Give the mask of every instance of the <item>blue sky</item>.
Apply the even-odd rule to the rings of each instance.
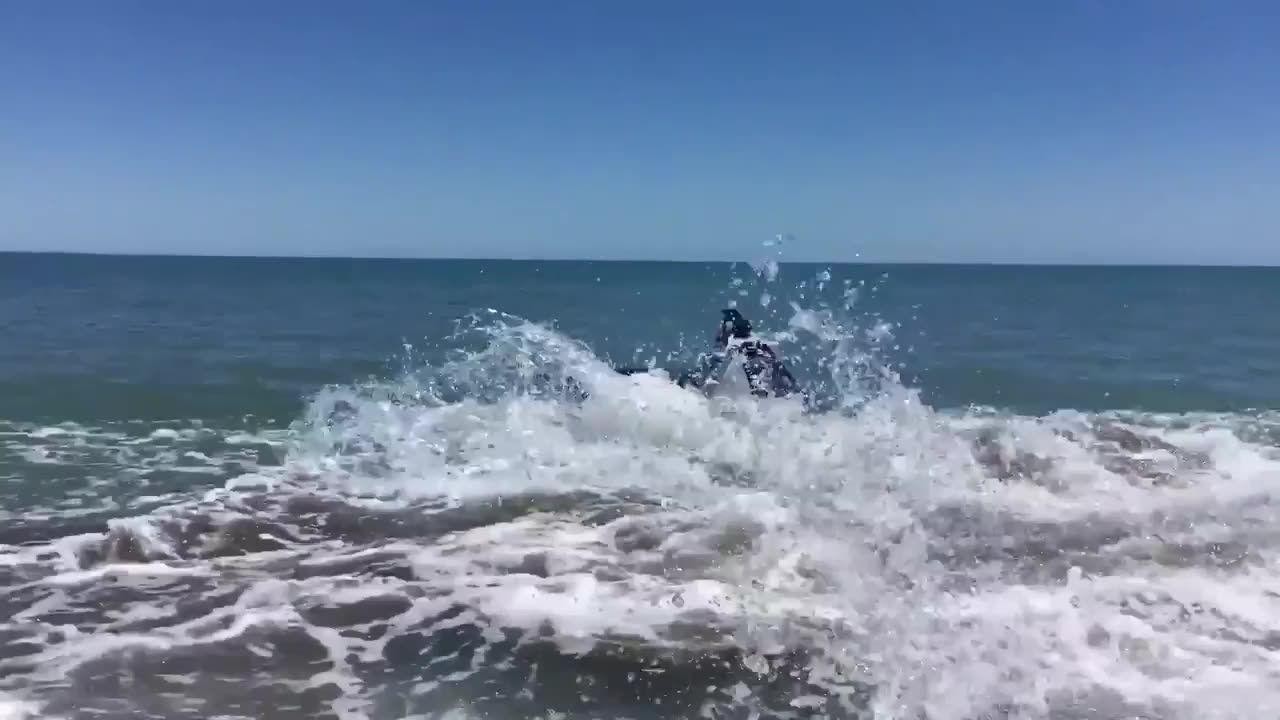
[[[394,1],[153,2],[48,0],[0,5],[0,249],[249,254],[745,259],[777,232],[792,234],[785,258],[830,261],[1280,263],[1280,4],[1269,2],[798,2]]]

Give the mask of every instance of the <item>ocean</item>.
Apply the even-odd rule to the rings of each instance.
[[[1280,717],[1280,269],[817,265],[787,262],[769,247],[737,264],[186,258],[0,254],[0,718],[557,718],[862,718],[914,720],[1145,718],[1192,720]],[[813,402],[698,395],[664,380],[710,347],[722,308],[736,306],[779,346]],[[610,365],[653,366],[651,374],[621,376]]]

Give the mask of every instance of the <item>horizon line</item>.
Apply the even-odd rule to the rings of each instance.
[[[0,249],[0,255],[42,255],[169,259],[277,260],[405,262],[503,262],[526,263],[612,263],[649,264],[720,264],[729,265],[752,262],[744,259],[689,259],[530,257],[462,256],[257,254],[57,250]],[[941,261],[917,260],[788,260],[784,258],[772,258],[781,265],[890,266],[955,267],[1061,267],[1084,268],[1191,268],[1280,269],[1280,264],[1168,262],[1055,262],[974,260],[970,261],[947,260]]]

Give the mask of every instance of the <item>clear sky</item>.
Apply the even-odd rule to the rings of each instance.
[[[265,1],[12,0],[0,4],[0,249],[256,254],[745,259],[778,232],[795,236],[784,257],[797,260],[1227,263],[1280,264],[1280,3],[1188,0],[1049,2],[727,2],[557,0]]]

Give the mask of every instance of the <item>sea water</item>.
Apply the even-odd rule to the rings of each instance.
[[[1262,718],[1280,714],[1280,388],[1280,273],[1263,270],[815,266],[764,261],[740,265],[187,259],[0,255],[0,718],[854,718],[956,720],[987,718]],[[696,396],[664,379],[710,345],[721,308],[735,304],[781,347],[813,402]],[[653,365],[652,375],[618,376],[609,365]]]

